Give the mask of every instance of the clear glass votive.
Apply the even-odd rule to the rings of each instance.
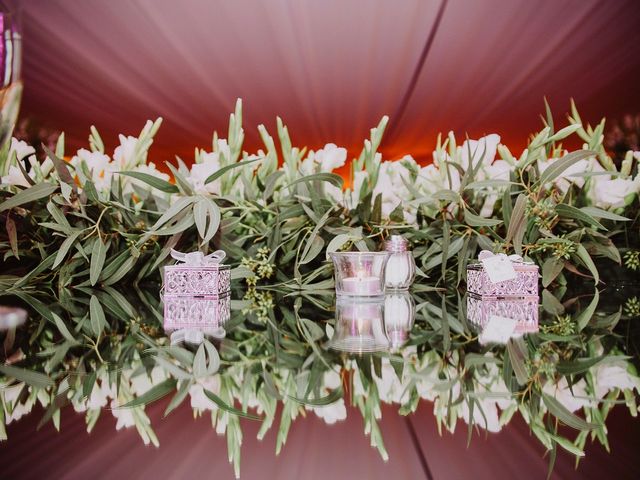
[[[329,345],[331,349],[353,353],[362,353],[389,350],[389,341],[384,328],[384,302],[383,298],[368,301],[349,297],[337,297],[336,306],[336,320],[334,333]]]
[[[385,282],[385,270],[390,254],[387,252],[335,252],[330,254],[334,265],[336,294],[341,296],[370,297],[382,296],[384,294]]]

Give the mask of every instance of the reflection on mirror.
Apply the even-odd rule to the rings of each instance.
[[[163,326],[166,333],[170,335],[172,345],[183,343],[198,345],[202,343],[206,337],[221,339],[225,337],[226,333],[224,326],[230,316],[230,295],[220,297],[207,298],[203,297],[185,297],[165,296],[163,300],[164,308]]]
[[[479,332],[478,340],[481,345],[491,343],[506,344],[509,339],[522,337],[526,333],[539,332],[538,317],[538,299],[533,297],[498,298],[494,297],[484,297],[467,294],[467,319]]]
[[[116,428],[135,427],[145,443],[159,444],[145,407],[167,395],[167,414],[177,408],[192,408],[196,415],[209,415],[218,434],[227,436],[230,457],[239,472],[243,419],[261,422],[260,439],[271,429],[277,430],[276,452],[284,449],[290,425],[308,409],[331,424],[358,410],[363,416],[365,432],[384,459],[388,457],[380,425],[383,403],[396,405],[398,414],[409,415],[419,408],[432,410],[440,429],[453,431],[459,421],[491,431],[499,431],[517,415],[527,422],[534,436],[549,450],[561,447],[581,456],[592,431],[594,440],[607,444],[606,419],[614,404],[622,404],[635,416],[638,412],[637,333],[631,326],[638,313],[620,307],[631,295],[568,294],[565,290],[544,293],[542,310],[535,301],[464,298],[458,291],[391,292],[376,301],[339,297],[321,290],[297,294],[272,288],[256,288],[219,299],[165,297],[163,306],[156,290],[135,288],[122,292],[109,287],[56,291],[56,297],[45,291],[22,290],[2,297],[4,305],[19,305],[30,313],[25,325],[0,333],[4,348],[0,363],[3,427],[31,411],[38,402],[45,407],[44,422],[60,423],[60,411],[68,405],[84,415],[90,432],[103,413],[117,417]],[[347,402],[358,408],[346,410]]]

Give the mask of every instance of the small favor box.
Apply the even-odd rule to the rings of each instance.
[[[184,263],[164,267],[163,296],[205,297],[218,297],[228,295],[230,291],[230,266],[219,263],[224,257],[224,252],[218,251],[206,256],[200,252],[184,253],[172,251],[172,257]]]
[[[479,255],[480,262],[467,265],[467,292],[483,297],[507,298],[512,297],[533,297],[537,305],[538,293],[538,275],[539,267],[531,262],[525,262],[518,256],[513,255],[508,257],[502,254],[494,256],[491,252],[484,251]],[[498,271],[487,271],[488,265],[493,269],[495,264]]]

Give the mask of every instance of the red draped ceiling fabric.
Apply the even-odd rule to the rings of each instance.
[[[86,146],[89,126],[95,123],[111,151],[116,145],[117,133],[137,134],[147,118],[164,117],[163,126],[152,149],[151,158],[157,162],[173,159],[175,154],[191,160],[194,146],[210,148],[213,129],[224,134],[236,98],[243,98],[247,151],[262,146],[255,126],[262,123],[275,135],[275,116],[282,116],[296,145],[318,148],[329,141],[348,148],[351,155],[357,155],[370,128],[386,113],[392,118],[382,148],[385,158],[393,159],[409,153],[419,160],[429,160],[438,131],[474,136],[497,131],[514,151],[526,145],[527,134],[541,127],[538,114],[544,111],[543,98],[546,94],[561,123],[573,96],[585,118],[596,121],[601,117],[640,111],[640,54],[640,4],[636,1],[431,0],[362,1],[352,0],[297,1],[113,0],[33,0],[24,3],[25,54],[24,61],[25,93],[22,114],[66,132],[69,145],[74,148]]]

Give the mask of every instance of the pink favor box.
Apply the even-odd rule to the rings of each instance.
[[[503,299],[482,297],[471,294],[467,296],[467,317],[470,323],[482,328],[486,325],[491,317],[495,316],[512,319],[516,321],[515,333],[526,333],[537,332],[539,328],[538,315],[538,298],[531,297]]]
[[[492,282],[484,270],[482,264],[468,264],[467,271],[467,292],[486,297],[494,297],[498,298],[509,297],[535,297],[537,304],[538,292],[538,266],[533,264],[521,263],[514,263],[514,269],[516,270],[517,278],[495,283]]]
[[[214,297],[227,295],[230,291],[230,266],[226,265],[204,266],[194,266],[175,265],[164,267],[164,296],[207,296]]]

